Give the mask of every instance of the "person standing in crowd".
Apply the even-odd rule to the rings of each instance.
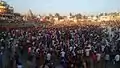
[[[61,65],[65,68],[107,68],[109,67],[109,63],[113,62],[112,60],[111,62],[111,57],[115,62],[115,64],[116,68],[119,67],[120,62],[119,57],[120,59],[119,52],[120,48],[119,43],[119,36],[115,35],[110,36],[112,31],[112,34],[115,34],[110,27],[109,26],[110,31],[108,31],[103,30],[108,28],[101,28],[100,26],[92,25],[85,25],[83,26],[78,27],[74,26],[70,27],[54,28],[33,28],[24,28],[5,30],[4,32],[0,32],[0,47],[3,54],[0,55],[0,65],[2,65],[1,58],[1,56],[7,52],[7,58],[9,54],[9,59],[11,63],[6,64],[6,67],[8,68],[10,64],[11,66],[11,68],[17,68],[15,67],[22,68],[35,68],[43,67],[41,68],[48,67],[52,67],[51,63],[52,65],[53,60],[55,60],[55,66],[60,65]],[[104,64],[105,62],[105,67],[100,67]],[[116,33],[119,33],[119,31],[116,31]],[[54,56],[56,58],[53,58],[53,54]],[[59,63],[62,62],[62,64]],[[13,65],[12,63],[13,61]]]
[[[3,68],[3,65],[2,62],[3,64],[2,59],[3,55],[2,57],[2,52],[0,52],[0,68]]]
[[[63,49],[61,52],[61,61],[63,68],[66,68],[66,62],[65,53]]]
[[[47,66],[50,67],[51,63],[51,53],[49,52],[47,52],[46,55],[45,63],[43,64],[43,68]]]
[[[105,56],[105,68],[108,68],[108,64],[110,60],[110,56],[111,55],[107,54]]]
[[[120,55],[118,54],[116,54],[115,59],[115,68],[119,68],[120,66]]]
[[[97,57],[97,68],[101,68],[101,55],[98,51],[96,55]]]

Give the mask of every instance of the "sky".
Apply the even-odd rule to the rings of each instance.
[[[30,9],[35,13],[54,13],[58,12],[56,13],[60,13],[62,14],[71,12],[72,13],[93,13],[104,12],[119,11],[120,11],[120,4],[119,6],[120,0],[3,0],[8,2],[8,4],[12,5],[15,9],[16,12],[26,12]]]

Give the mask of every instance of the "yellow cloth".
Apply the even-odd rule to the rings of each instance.
[[[0,6],[1,9],[5,9],[7,7],[3,6]]]

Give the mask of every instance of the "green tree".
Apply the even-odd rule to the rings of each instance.
[[[58,17],[61,15],[58,13],[56,13],[55,16]]]
[[[99,18],[98,14],[96,17]]]
[[[71,16],[72,16],[72,13],[68,14]]]
[[[83,16],[79,13],[75,15],[77,19],[81,19],[82,17]]]
[[[87,19],[87,15],[86,17],[84,14],[83,19]]]
[[[103,14],[106,16],[109,14],[105,13]]]
[[[91,15],[91,17],[94,17],[94,15]]]
[[[100,12],[99,16],[103,16],[105,14],[101,13]]]
[[[51,17],[54,15],[50,14],[48,15]]]

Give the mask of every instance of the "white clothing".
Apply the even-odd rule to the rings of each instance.
[[[102,50],[102,52],[104,52],[105,46],[101,46]]]
[[[71,52],[73,48],[73,47],[68,48],[70,49]]]
[[[2,42],[4,39],[1,39]]]
[[[120,55],[116,55],[115,57],[115,61],[119,61],[120,59]]]
[[[27,40],[26,42],[29,43],[31,41]]]
[[[99,53],[95,54],[97,55],[97,61],[100,61],[101,57],[101,54]]]
[[[72,51],[73,55],[75,56],[76,55],[74,51]]]
[[[110,60],[110,56],[107,54],[106,53],[105,60]]]
[[[75,45],[74,47],[74,51],[76,49]]]
[[[80,54],[81,52],[81,50],[78,50],[77,53]]]
[[[40,49],[38,47],[36,50],[37,54]]]
[[[13,38],[10,38],[10,40],[13,40]]]
[[[17,47],[18,47],[18,44],[14,45]]]
[[[61,53],[61,57],[65,57],[65,52],[63,50]]]
[[[89,43],[88,48],[89,46],[89,50],[91,50],[91,45]]]
[[[35,43],[36,42],[31,43],[34,45]]]
[[[3,35],[6,36],[6,34]]]
[[[16,30],[17,33],[19,30]]]
[[[46,64],[44,68],[49,68]],[[41,65],[40,68],[43,68],[43,65]]]
[[[37,38],[33,36],[32,35],[32,40],[35,40]]]
[[[17,68],[23,68],[22,65],[18,65]]]
[[[47,55],[47,60],[51,60],[51,54],[49,52]]]
[[[89,56],[90,52],[90,49],[85,49],[86,56]]]

